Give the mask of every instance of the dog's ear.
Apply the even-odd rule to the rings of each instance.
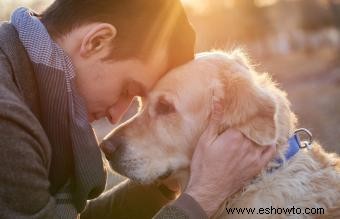
[[[278,126],[277,121],[277,104],[271,93],[267,91],[258,84],[256,82],[256,75],[249,75],[257,73],[241,72],[231,72],[229,67],[227,68],[225,73],[222,74],[222,83],[224,87],[225,113],[225,117],[223,122],[226,127],[231,127],[236,128],[242,132],[247,137],[251,140],[260,145],[269,145],[275,143],[277,139]],[[245,69],[243,70],[247,71],[250,69]]]

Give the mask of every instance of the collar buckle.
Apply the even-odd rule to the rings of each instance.
[[[309,150],[312,148],[313,138],[312,134],[308,129],[302,128],[298,128],[294,133],[294,135],[296,135],[299,141],[299,146],[301,149],[306,148]]]

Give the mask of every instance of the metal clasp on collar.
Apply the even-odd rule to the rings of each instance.
[[[298,128],[294,133],[298,138],[300,142],[299,146],[301,147],[299,148],[304,148],[311,149],[313,141],[313,137],[311,132],[308,130],[304,128]],[[303,137],[305,138],[300,138]],[[305,139],[306,138],[308,139]],[[301,140],[302,139],[304,140]]]

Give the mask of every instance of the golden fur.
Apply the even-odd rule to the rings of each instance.
[[[193,151],[199,137],[207,125],[211,109],[211,101],[213,95],[225,102],[224,118],[221,122],[221,131],[231,127],[236,128],[260,146],[272,144],[276,144],[279,157],[283,158],[288,139],[294,132],[296,120],[295,116],[290,109],[290,104],[284,91],[280,90],[267,74],[257,73],[251,66],[242,52],[237,50],[230,53],[218,52],[209,52],[198,55],[195,60],[172,71],[160,80],[148,97],[142,109],[138,115],[115,130],[106,140],[119,141],[119,147],[110,160],[110,164],[116,171],[142,183],[149,183],[155,181],[172,173],[170,177],[178,178],[185,187],[188,179],[188,169]],[[326,153],[319,145],[314,144],[312,150],[302,149],[295,156],[281,166],[275,161],[270,162],[258,177],[238,193],[226,200],[214,217],[219,218],[287,218],[287,215],[236,214],[228,215],[224,208],[266,208],[270,207],[281,208],[294,207],[305,208],[325,208],[325,215],[292,215],[288,218],[340,218],[340,161],[338,155]],[[273,172],[268,170],[276,168]]]

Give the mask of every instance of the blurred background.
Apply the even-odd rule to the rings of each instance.
[[[212,49],[218,49],[229,50],[234,48],[241,47],[248,53],[257,70],[271,73],[282,89],[286,90],[292,105],[293,111],[297,114],[299,121],[298,127],[304,127],[310,130],[314,136],[328,151],[340,153],[340,0],[182,0],[188,15],[197,33],[197,52]],[[46,7],[52,0],[0,0],[0,19],[7,20],[13,9],[19,6],[30,7],[38,12]],[[113,128],[104,120],[93,123],[98,136],[99,140]]]

